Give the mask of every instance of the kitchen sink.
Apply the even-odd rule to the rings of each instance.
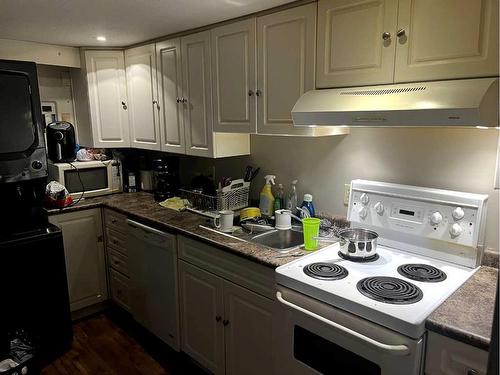
[[[273,230],[256,235],[252,237],[249,241],[255,243],[263,245],[282,252],[291,250],[299,247],[304,244],[303,235],[301,231],[291,229],[289,230]]]

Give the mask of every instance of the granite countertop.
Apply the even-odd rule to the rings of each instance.
[[[298,258],[293,256],[284,257],[279,253],[263,246],[232,238],[200,227],[200,225],[211,224],[212,220],[197,214],[189,212],[179,212],[162,207],[153,198],[152,194],[143,192],[138,193],[129,193],[117,194],[85,199],[76,205],[70,208],[47,210],[50,215],[100,207],[106,207],[122,213],[126,215],[133,220],[137,220],[145,224],[168,231],[174,231],[191,237],[252,260],[269,267],[274,268]]]
[[[430,330],[484,350],[489,350],[495,302],[498,273],[498,269],[482,266],[478,271],[431,314],[426,323],[426,328]]]

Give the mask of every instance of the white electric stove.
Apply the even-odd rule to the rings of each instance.
[[[332,359],[332,353],[337,353],[338,358],[354,357],[337,365],[339,373],[360,373],[382,375],[400,374],[403,367],[406,374],[421,374],[426,318],[476,271],[482,256],[480,242],[484,236],[487,195],[481,195],[361,180],[351,182],[351,194],[347,216],[352,226],[373,230],[379,234],[377,256],[368,261],[359,262],[339,257],[339,245],[335,244],[277,268],[276,279],[278,286],[277,299],[284,309],[283,322],[285,331],[280,360],[280,371],[286,369],[290,374],[331,373],[329,364],[323,363],[318,351],[326,350],[324,357]],[[315,348],[315,354],[310,353],[308,348]],[[353,362],[359,367],[351,368]]]

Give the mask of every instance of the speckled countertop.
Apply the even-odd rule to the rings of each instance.
[[[482,266],[474,275],[433,312],[427,320],[426,325],[427,329],[479,348],[484,350],[488,350],[490,345],[498,273],[498,269]]]
[[[272,268],[275,268],[298,258],[294,257],[280,257],[279,253],[260,245],[244,242],[215,232],[200,228],[200,225],[211,223],[210,219],[188,212],[178,212],[161,207],[149,193],[125,193],[86,199],[75,206],[61,210],[49,210],[49,215],[60,213],[92,208],[105,207],[115,210],[151,226],[168,231],[172,231],[189,236]],[[495,298],[496,281],[498,276],[498,269],[483,266],[460,288],[432,313],[425,324],[427,328],[438,333],[486,350],[489,348]]]
[[[222,249],[244,257],[269,267],[275,268],[298,258],[296,257],[282,257],[280,253],[263,246],[242,241],[199,227],[211,223],[211,220],[200,215],[188,212],[177,212],[160,206],[153,198],[152,194],[140,192],[138,193],[124,193],[85,199],[76,205],[62,210],[48,210],[49,215],[99,207],[103,206],[123,213],[133,220],[135,219],[145,224],[168,231],[174,231],[195,238]]]

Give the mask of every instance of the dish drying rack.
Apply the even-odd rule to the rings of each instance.
[[[204,191],[193,189],[194,190],[180,188],[179,191],[181,197],[188,200],[190,204],[187,210],[209,217],[216,217],[219,210],[228,210],[237,211],[248,206],[250,187],[250,182],[247,182],[242,179],[238,179],[231,182],[229,185],[217,190],[216,195],[209,195],[202,192]]]

